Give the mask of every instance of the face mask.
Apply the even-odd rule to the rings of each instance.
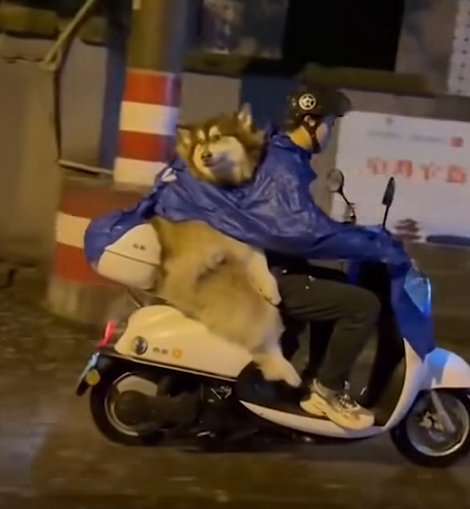
[[[331,116],[323,118],[321,124],[317,127],[315,138],[316,136],[317,146],[315,152],[318,153],[324,150],[328,144],[331,138],[332,132],[335,122],[335,117]]]
[[[321,119],[321,121],[308,117],[305,118],[303,123],[304,127],[310,135],[314,145],[312,148],[312,154],[318,154],[325,148],[329,141],[335,121],[335,116],[328,116]]]

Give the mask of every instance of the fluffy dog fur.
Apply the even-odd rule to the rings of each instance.
[[[264,253],[225,235],[215,230],[205,223],[197,221],[174,223],[158,217],[153,220],[162,248],[161,274],[157,286],[159,294],[186,314],[198,320],[216,334],[249,350],[267,380],[283,380],[294,387],[300,385],[300,378],[294,368],[282,355],[279,340],[284,328],[276,305],[280,302],[277,284],[267,265]],[[264,133],[255,129],[250,109],[246,105],[237,114],[220,116],[201,123],[179,129],[177,139],[177,151],[184,160],[194,177],[214,185],[233,186],[240,185],[252,179],[265,150],[266,142]]]

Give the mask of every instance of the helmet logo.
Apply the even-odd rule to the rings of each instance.
[[[305,111],[309,111],[313,109],[314,109],[317,104],[317,100],[316,99],[312,94],[308,93],[302,95],[299,99],[299,106]]]

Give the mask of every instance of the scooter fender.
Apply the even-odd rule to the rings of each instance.
[[[134,312],[128,320],[128,325],[124,333],[114,346],[115,351],[123,357],[144,363],[195,373],[232,381],[237,378],[242,369],[252,361],[252,357],[246,350],[223,339],[213,334],[202,324],[186,316],[175,308],[165,305],[157,305],[144,307]]]
[[[89,359],[79,378],[75,391],[76,395],[81,396],[85,394],[90,386],[90,385],[86,379],[86,377],[90,371],[96,371],[99,375],[98,384],[100,379],[113,369],[117,362],[121,360],[113,356],[108,356],[105,352],[101,351],[102,352],[95,352]]]
[[[464,359],[454,353],[444,349],[437,348],[425,357],[428,370],[428,375],[427,380],[422,390],[426,390],[444,388],[455,388],[470,389],[470,366]]]

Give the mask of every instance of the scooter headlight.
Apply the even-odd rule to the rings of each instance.
[[[423,314],[430,314],[431,312],[432,290],[431,283],[428,277],[418,270],[417,266],[414,263],[413,266],[408,272],[406,277],[404,286],[405,290],[416,306]]]

